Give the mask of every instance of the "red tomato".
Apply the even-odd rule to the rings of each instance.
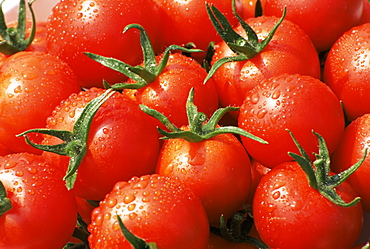
[[[320,70],[319,59],[315,49],[312,43],[308,37],[298,26],[285,19],[277,29],[275,34],[269,44],[259,53],[254,57],[248,60],[226,63],[217,70],[213,76],[214,81],[218,91],[220,102],[222,106],[241,106],[245,97],[245,94],[262,80],[284,73],[298,73],[304,75],[309,75],[316,78],[320,78]],[[262,16],[260,17],[247,19],[246,21],[255,31],[260,41],[266,38],[269,32],[277,22],[279,18]],[[214,65],[219,59],[236,55],[223,40],[216,45],[214,54],[211,65]],[[248,38],[245,32],[240,25],[234,30],[243,37]]]
[[[336,248],[347,249],[352,247],[356,241],[361,231],[363,215],[361,204],[359,203],[351,207],[341,207],[331,202],[318,191],[314,189],[309,185],[306,175],[297,162],[287,162],[273,168],[266,176],[262,177],[261,181],[257,188],[253,205],[253,216],[257,230],[261,238],[269,247],[289,249],[313,249],[311,248],[320,249]],[[357,195],[353,188],[345,181],[336,187],[336,191],[343,200],[347,202],[352,201]]]
[[[12,204],[12,208],[0,216],[0,247],[3,249],[26,248],[41,248],[50,249],[61,248],[67,243],[73,232],[76,223],[77,213],[75,196],[73,191],[68,191],[62,178],[64,173],[52,163],[40,155],[24,153],[12,154],[4,157],[0,157],[0,180],[5,187],[6,193]]]
[[[238,121],[239,127],[254,135],[263,139],[270,144],[262,144],[242,137],[243,143],[249,155],[265,166],[270,168],[287,161],[291,161],[293,159],[286,153],[290,152],[299,152],[286,129],[289,129],[295,135],[309,155],[313,158],[312,152],[317,152],[317,138],[312,134],[312,130],[320,134],[325,138],[330,154],[334,151],[344,131],[344,115],[340,103],[338,99],[329,87],[319,80],[309,76],[283,74],[266,80],[265,80],[248,92],[243,104],[240,109],[240,113]]]
[[[141,111],[137,103],[120,93],[116,92],[113,96],[108,99],[99,109],[94,117],[88,134],[87,145],[87,152],[79,166],[77,177],[74,187],[77,196],[90,200],[101,200],[112,188],[117,181],[127,180],[136,175],[154,173],[156,160],[158,156],[159,146],[158,133],[150,116]],[[83,109],[90,101],[104,92],[104,89],[95,88],[91,88],[86,91],[82,91],[77,94],[73,94],[67,99],[61,102],[59,106],[53,111],[53,115],[48,118],[47,123],[47,128],[55,130],[63,130],[72,131],[77,119],[79,118]],[[53,161],[62,168],[66,170],[69,162],[69,157],[56,154],[52,152],[44,152],[46,157]],[[62,142],[57,137],[46,136],[42,144],[51,145],[59,144]]]
[[[357,26],[346,32],[336,41],[329,52],[325,63],[324,74],[324,82],[330,86],[337,95],[339,99],[343,102],[344,107],[347,118],[351,121],[362,115],[370,112],[370,99],[367,93],[370,91],[370,87],[367,83],[370,79],[370,72],[369,55],[370,45],[368,41],[370,38],[370,23],[365,23],[364,25]]]
[[[256,12],[256,6],[257,0],[241,0],[242,10],[242,15],[241,15],[243,19],[247,19],[253,17],[255,17]],[[260,0],[261,4],[262,10],[264,9],[264,4],[266,0]]]
[[[204,140],[200,142],[189,142],[183,139],[167,139],[163,144],[157,164],[156,172],[161,175],[176,177],[192,190],[198,198],[200,198],[207,213],[210,224],[219,225],[220,217],[223,213],[226,219],[230,217],[242,207],[248,196],[251,182],[251,169],[249,157],[239,140],[231,133],[218,135],[210,139]]]
[[[237,20],[232,13],[232,6],[231,1],[217,0],[211,0],[207,1],[203,0],[189,0],[185,1],[169,0],[153,0],[162,13],[162,19],[163,27],[162,31],[164,42],[164,46],[168,46],[174,44],[181,45],[185,45],[190,42],[194,43],[196,47],[204,51],[206,51],[210,42],[216,42],[221,41],[220,37],[215,30],[206,12],[206,3],[213,4],[225,15],[233,25],[237,24]],[[196,53],[191,55],[200,61],[204,57],[205,53]]]
[[[43,52],[20,52],[11,56],[3,62],[0,68],[0,104],[1,108],[0,121],[0,144],[6,147],[13,152],[27,152],[42,153],[25,143],[23,138],[17,138],[16,135],[29,129],[34,128],[45,127],[46,123],[45,120],[50,115],[57,104],[71,94],[81,91],[76,77],[71,69],[62,61],[55,57]]]
[[[363,0],[363,10],[360,24],[367,23],[369,23],[370,21],[370,4],[368,0]]]
[[[317,50],[321,52],[329,49],[340,36],[349,29],[359,24],[363,8],[363,0],[266,0],[264,7],[264,15],[273,16],[280,16],[284,7],[287,7],[287,14],[286,18],[300,26],[308,35],[314,44]]]
[[[183,249],[181,248],[203,249],[207,247],[209,235],[209,227],[207,217],[203,207],[199,200],[192,192],[181,184],[178,179],[156,175],[145,175],[147,176],[135,177],[127,182],[118,182],[111,191],[93,212],[92,221],[88,228],[91,234],[89,237],[89,241],[91,249],[106,248],[112,248],[129,249],[134,248],[124,237],[120,229],[117,219],[118,214],[129,231],[138,237],[148,242],[155,242],[159,248],[164,249]]]
[[[138,90],[125,90],[126,93],[141,104],[143,104],[158,111],[171,119],[171,122],[180,127],[187,124],[188,120],[186,110],[186,102],[190,89],[194,87],[195,97],[195,103],[199,109],[199,111],[204,113],[209,117],[218,107],[218,97],[215,85],[212,80],[204,84],[204,80],[207,75],[206,70],[198,63],[195,60],[180,53],[172,53],[169,57],[168,63],[162,72],[158,75],[154,81]],[[156,57],[158,63],[163,59],[163,54]],[[136,83],[135,80],[130,79],[126,83]],[[160,123],[156,121],[158,126],[163,127]]]
[[[116,58],[126,62],[130,65],[138,65],[142,60],[142,54],[139,39],[139,33],[131,30],[125,33],[123,31],[125,26],[132,23],[138,23],[142,25],[156,44],[161,43],[161,39],[158,39],[161,32],[158,33],[159,21],[157,13],[153,8],[154,5],[151,0],[127,0],[123,1],[111,0],[60,0],[53,9],[48,21],[47,49],[50,54],[57,56],[68,63],[75,72],[83,87],[87,87],[96,86],[101,87],[103,78],[111,83],[119,82],[126,78],[124,75],[108,68],[92,60],[85,55],[84,52],[91,52],[97,54]],[[158,47],[155,43],[153,47]]]
[[[364,149],[369,148],[370,138],[370,114],[365,114],[354,121],[347,126],[341,141],[332,156],[332,168],[334,172],[339,172],[343,171],[351,166],[361,159],[364,155]],[[368,155],[360,167],[348,178],[351,184],[361,198],[361,202],[365,211],[370,212],[370,193],[368,190],[370,186],[369,182],[370,172],[370,160]]]

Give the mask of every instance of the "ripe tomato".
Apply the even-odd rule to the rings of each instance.
[[[191,42],[195,44],[196,47],[204,51],[206,51],[210,42],[217,42],[222,40],[213,27],[211,22],[207,14],[205,5],[206,3],[213,4],[223,13],[224,13],[233,25],[237,24],[237,20],[234,16],[233,18],[231,1],[217,0],[190,0],[186,1],[168,0],[153,0],[155,4],[162,12],[162,19],[163,27],[162,31],[164,42],[164,46],[175,44],[183,46]],[[205,53],[196,53],[191,55],[199,61],[204,57]]]
[[[208,247],[207,249],[250,249],[257,249],[257,247],[247,243],[239,243],[229,242],[222,238],[216,235],[211,233],[210,236]]]
[[[367,23],[369,23],[370,21],[370,2],[367,0],[363,0],[363,10],[360,24]]]
[[[245,97],[245,94],[257,84],[264,79],[284,73],[298,73],[304,75],[309,75],[316,78],[320,78],[320,70],[319,59],[315,49],[312,43],[306,34],[295,24],[287,20],[283,20],[281,24],[277,29],[272,39],[264,49],[255,56],[247,60],[231,62],[226,63],[219,68],[212,77],[217,88],[220,100],[221,106],[241,106]],[[260,17],[247,19],[246,22],[256,32],[259,41],[265,39],[270,31],[277,22],[279,18],[273,17],[262,16]],[[226,57],[237,56],[228,46],[226,42],[223,41],[215,45],[215,52],[211,63],[213,67],[218,60]],[[240,24],[234,30],[243,37],[247,39],[247,35]]]
[[[161,175],[176,177],[192,190],[198,198],[200,198],[207,213],[210,224],[218,225],[222,214],[227,218],[231,217],[234,213],[238,211],[246,201],[248,196],[251,183],[251,167],[248,155],[241,143],[234,135],[230,134],[221,134],[209,139],[199,142],[189,142],[184,139],[167,139],[162,146],[157,164],[156,172]]]
[[[76,76],[66,63],[55,57],[45,53],[37,52],[19,52],[4,60],[0,68],[0,134],[1,132],[0,143],[13,152],[27,152],[42,153],[31,147],[25,143],[23,138],[17,138],[16,135],[27,130],[32,128],[45,127],[45,121],[57,104],[62,100],[66,98],[73,93],[79,92],[80,88]]]
[[[0,157],[0,180],[3,184],[5,188],[7,197],[11,200],[12,208],[0,216],[0,247],[4,249],[25,248],[41,248],[50,249],[61,248],[67,243],[73,232],[76,222],[77,214],[76,201],[73,191],[68,191],[62,179],[64,173],[52,163],[40,155],[24,153],[19,153]]]
[[[195,96],[195,102],[201,112],[209,116],[218,108],[218,96],[216,88],[212,80],[204,84],[204,80],[207,75],[206,70],[198,63],[195,60],[180,53],[173,53],[169,55],[168,62],[162,72],[157,76],[155,80],[151,82],[147,85],[137,90],[125,89],[125,93],[130,96],[141,104],[143,104],[160,112],[171,119],[174,124],[179,127],[188,123],[188,120],[185,108],[188,95],[191,88],[194,88]],[[156,57],[158,63],[163,59],[163,54]],[[126,82],[129,84],[137,83],[134,79],[130,79]],[[158,121],[156,125],[163,127]]]
[[[352,247],[355,243],[361,231],[363,215],[360,202],[351,207],[341,207],[333,203],[309,185],[306,175],[297,162],[287,162],[273,168],[266,176],[262,177],[261,181],[257,188],[253,205],[253,214],[256,227],[261,238],[270,248],[299,249],[319,249],[336,248],[347,249]],[[351,186],[346,181],[336,187],[336,191],[345,202],[352,201],[357,194]]]
[[[242,9],[242,15],[243,19],[247,19],[249,18],[256,17],[256,10],[257,0],[243,0],[241,1]],[[266,0],[260,0],[260,2],[262,10],[264,9],[264,4]]]
[[[268,173],[271,169],[267,167],[266,167],[254,159],[252,157],[251,164],[251,182],[250,193],[249,195],[246,203],[248,204],[252,204],[253,202],[254,195],[257,187],[262,177]]]
[[[321,52],[329,49],[340,36],[349,29],[359,24],[363,9],[363,0],[266,0],[264,7],[264,15],[275,16],[280,16],[284,7],[287,7],[287,14],[286,18],[300,26],[308,35],[314,44],[317,50]]]
[[[158,133],[150,116],[141,111],[138,104],[123,94],[116,92],[113,96],[108,99],[99,109],[93,118],[87,137],[87,152],[80,164],[78,170],[77,179],[74,185],[74,189],[77,196],[89,200],[101,200],[112,188],[117,181],[123,180],[127,180],[136,175],[149,174],[154,172],[159,149],[159,144]],[[57,106],[53,112],[52,116],[47,119],[47,128],[55,130],[59,130],[72,131],[85,106],[93,99],[103,93],[105,89],[95,88],[91,88],[86,91],[81,91],[77,94],[73,94]],[[70,158],[53,152],[44,152],[45,156],[65,170],[67,169]],[[47,145],[53,145],[62,143],[60,139],[52,136],[46,136],[42,144]]]
[[[351,121],[364,114],[370,112],[370,99],[367,94],[370,90],[370,86],[366,83],[370,80],[370,72],[369,55],[370,45],[368,41],[370,38],[370,23],[366,23],[355,27],[344,33],[335,43],[330,50],[326,59],[324,71],[324,82],[330,86],[342,102],[349,121]]]
[[[102,78],[111,83],[120,82],[127,77],[92,60],[83,54],[85,52],[90,52],[119,59],[131,65],[138,65],[142,60],[142,55],[139,40],[139,34],[133,31],[129,31],[123,34],[124,27],[129,24],[134,23],[139,23],[145,28],[154,41],[161,43],[160,36],[161,32],[158,32],[159,22],[159,18],[151,18],[159,16],[154,9],[154,5],[151,0],[79,0],[61,0],[54,7],[48,21],[47,48],[49,53],[60,58],[68,63],[75,72],[83,87],[88,87],[95,86],[102,87]]]
[[[92,217],[92,222],[88,228],[91,234],[89,237],[89,241],[91,249],[106,248],[134,248],[124,237],[120,229],[117,219],[118,214],[129,231],[138,237],[148,242],[155,242],[159,248],[164,249],[183,249],[181,248],[203,249],[207,247],[209,235],[209,227],[207,217],[203,207],[201,203],[193,193],[183,185],[177,179],[158,175],[147,175],[139,177],[135,177],[127,182],[118,182],[111,191],[93,212]]]
[[[310,76],[284,74],[265,80],[248,92],[241,108],[238,123],[239,127],[268,142],[268,144],[262,144],[242,137],[243,144],[250,155],[252,157],[263,165],[270,168],[284,162],[292,160],[286,152],[294,152],[298,151],[295,145],[286,130],[288,129],[293,132],[304,148],[309,154],[313,158],[312,152],[317,152],[317,139],[312,133],[313,130],[322,135],[325,139],[329,148],[330,154],[334,151],[344,131],[344,115],[339,100],[328,86],[319,80]]]
[[[363,157],[365,148],[369,148],[370,136],[370,114],[365,114],[352,122],[347,126],[340,142],[337,148],[332,155],[332,168],[334,172],[340,172],[345,170],[358,161]],[[360,197],[364,210],[370,212],[370,193],[368,190],[370,186],[369,184],[370,168],[370,160],[368,155],[360,167],[349,177],[349,181]]]

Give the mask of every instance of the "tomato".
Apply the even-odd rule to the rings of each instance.
[[[158,175],[147,175],[139,177],[135,177],[127,182],[118,182],[111,191],[93,212],[92,217],[92,222],[88,228],[91,234],[89,237],[89,241],[91,249],[106,248],[134,248],[124,237],[120,229],[117,219],[117,215],[121,218],[126,228],[133,234],[147,242],[155,242],[159,248],[164,249],[182,248],[203,249],[207,247],[209,235],[209,227],[207,217],[203,207],[198,198],[177,179]]]
[[[78,172],[76,181],[73,187],[77,196],[89,200],[94,200],[99,201],[109,192],[117,181],[123,180],[127,180],[136,175],[154,173],[156,160],[158,156],[159,146],[158,133],[155,126],[150,117],[141,111],[137,103],[120,93],[116,92],[113,96],[108,99],[99,109],[93,118],[87,137],[87,151],[78,168]],[[47,129],[60,130],[73,131],[74,127],[84,108],[90,101],[103,93],[105,89],[95,88],[91,88],[86,91],[81,91],[77,94],[73,94],[63,101],[56,107],[52,114],[47,120]],[[46,151],[44,155],[66,171],[71,157]],[[47,135],[42,143],[45,145],[55,145],[61,143],[61,139]],[[72,141],[72,144],[77,142]]]
[[[185,108],[186,101],[190,89],[194,87],[195,95],[195,102],[201,112],[209,116],[218,108],[218,95],[213,81],[211,80],[204,84],[204,80],[207,75],[207,73],[203,67],[193,59],[179,53],[171,53],[167,64],[162,72],[157,76],[155,80],[151,82],[147,85],[137,90],[126,89],[125,92],[139,103],[155,109],[166,116],[170,117],[172,122],[177,126],[181,126],[187,124],[188,120]],[[126,82],[129,84],[137,83],[132,78]],[[158,62],[163,58],[163,54],[156,57]],[[156,125],[163,127],[158,121]]]
[[[213,27],[211,22],[207,14],[205,4],[214,4],[220,11],[226,15],[229,20],[233,25],[237,24],[237,19],[232,14],[232,6],[231,1],[217,0],[190,0],[186,1],[168,0],[153,0],[155,4],[162,12],[162,19],[163,27],[162,31],[164,42],[164,46],[175,44],[183,46],[189,43],[193,43],[198,48],[204,51],[206,51],[210,42],[217,42],[222,40]],[[205,53],[197,53],[191,55],[199,61],[201,61],[205,55]]]
[[[332,168],[334,172],[340,172],[345,170],[358,161],[363,157],[365,148],[369,148],[370,132],[369,123],[370,125],[370,114],[365,114],[352,122],[347,126],[340,142],[332,157]],[[368,190],[369,186],[370,163],[368,155],[360,168],[350,176],[349,181],[358,194],[361,198],[361,202],[365,211],[370,211],[370,194]]]
[[[289,249],[290,248],[314,249],[326,248],[340,248],[347,249],[352,247],[356,241],[361,231],[363,217],[361,204],[359,203],[351,207],[341,207],[331,202],[318,191],[314,189],[309,185],[306,175],[297,162],[287,162],[273,168],[266,176],[262,177],[261,181],[257,188],[253,205],[253,214],[256,227],[262,239],[269,247]],[[346,181],[336,187],[337,194],[345,201],[350,201],[358,195],[351,186]]]
[[[370,21],[370,4],[368,0],[363,0],[363,10],[360,24],[367,23],[369,23]]]
[[[41,153],[41,151],[34,149],[25,143],[23,138],[17,138],[16,135],[31,128],[45,127],[46,123],[45,120],[50,115],[57,104],[71,94],[80,91],[80,87],[75,75],[68,65],[59,59],[43,52],[19,52],[4,60],[0,68],[0,104],[1,108],[0,121],[0,132],[1,134],[0,143],[11,151],[16,152],[28,152]]]
[[[251,182],[251,167],[248,155],[239,140],[233,134],[221,134],[210,139],[195,143],[186,141],[185,139],[167,139],[162,146],[157,164],[156,172],[161,175],[177,177],[186,185],[201,199],[207,213],[210,224],[218,224],[222,213],[227,219],[241,208],[248,196]]]
[[[265,80],[248,92],[243,104],[240,109],[240,113],[238,121],[239,127],[268,142],[268,144],[257,143],[249,139],[242,138],[243,143],[249,155],[263,165],[270,168],[284,162],[292,160],[287,153],[288,151],[297,152],[297,149],[286,130],[287,129],[293,132],[309,155],[313,158],[312,152],[317,152],[316,138],[311,131],[313,130],[322,135],[325,139],[329,148],[330,154],[334,151],[344,131],[344,115],[339,100],[329,87],[319,80],[310,76],[306,76],[297,74],[282,74]]]
[[[284,73],[298,73],[304,75],[309,75],[316,78],[320,78],[320,68],[318,55],[312,43],[306,34],[295,24],[287,20],[283,20],[281,24],[277,29],[273,37],[264,49],[252,58],[239,61],[228,62],[219,67],[212,77],[217,88],[220,100],[221,106],[241,106],[245,97],[246,93],[261,81],[268,78]],[[260,17],[247,19],[246,22],[256,32],[259,41],[265,39],[272,28],[278,22],[278,18],[262,16]],[[215,52],[211,63],[214,68],[216,62],[226,57],[236,56],[235,52],[230,49],[225,41],[223,41],[215,45]],[[246,39],[247,35],[241,25],[239,25],[233,29],[242,37]],[[237,117],[236,113],[233,117]]]
[[[292,0],[266,0],[264,7],[264,15],[273,16],[280,16],[284,7],[287,7],[287,14],[286,18],[300,26],[310,38],[319,52],[328,50],[339,37],[350,28],[359,24],[363,9],[363,0]]]
[[[158,32],[159,22],[159,18],[151,18],[158,16],[156,11],[153,9],[154,5],[150,0],[127,0],[123,1],[111,0],[61,0],[54,7],[48,19],[47,28],[47,49],[50,54],[59,57],[70,65],[75,72],[83,87],[87,87],[95,86],[102,87],[102,80],[104,79],[111,83],[115,83],[126,79],[126,76],[103,66],[84,55],[84,51],[112,57],[122,60],[131,65],[138,65],[142,60],[142,55],[139,40],[139,34],[133,31],[123,32],[125,26],[131,23],[138,23],[145,27],[151,38],[159,44],[153,47],[158,47],[161,43],[160,36],[161,32]]]
[[[252,17],[256,17],[256,10],[257,0],[242,0],[242,10],[243,8],[242,15],[243,19],[247,19]],[[260,0],[260,2],[262,10],[264,9],[264,4],[266,0]]]
[[[52,163],[40,155],[24,153],[17,153],[8,155],[4,157],[0,157],[0,180],[3,184],[5,188],[7,197],[10,199],[12,206],[10,210],[2,214],[0,218],[0,247],[5,249],[24,248],[41,248],[50,249],[61,248],[67,243],[73,232],[76,223],[77,213],[75,196],[73,191],[68,191],[62,179],[64,173]]]
[[[370,26],[369,22],[355,27],[344,33],[335,43],[330,50],[326,59],[324,71],[324,82],[330,86],[337,95],[339,99],[343,102],[344,107],[348,120],[351,121],[364,114],[370,112],[370,101],[367,94],[370,89],[369,85],[366,82],[370,80],[369,61],[368,55],[369,55],[370,44],[368,43]]]

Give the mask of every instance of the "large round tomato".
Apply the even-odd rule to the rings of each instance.
[[[221,134],[212,138],[204,140],[200,142],[189,142],[184,139],[167,139],[162,146],[157,164],[156,172],[161,175],[176,177],[191,189],[202,202],[208,215],[209,222],[215,225],[219,225],[220,218],[221,214],[228,218],[238,211],[246,201],[248,196],[251,183],[251,169],[250,160],[246,151],[238,139],[232,134]]]
[[[348,120],[352,121],[358,117],[370,112],[370,85],[366,82],[370,81],[370,43],[368,42],[370,38],[370,23],[366,23],[355,27],[344,33],[335,43],[329,52],[325,62],[324,75],[324,82],[328,84],[331,87],[343,104]]]
[[[3,249],[26,248],[40,248],[49,249],[62,248],[69,240],[74,230],[77,217],[77,210],[75,196],[73,191],[68,191],[63,180],[63,171],[51,162],[39,155],[25,153],[9,154],[4,157],[0,157],[0,180],[4,186],[7,198],[11,201],[12,206],[11,209],[1,214],[0,221],[0,247]],[[2,205],[4,201],[3,195],[0,201]]]
[[[263,165],[267,167],[273,167],[283,162],[290,161],[293,159],[286,153],[291,152],[298,152],[297,148],[286,130],[288,129],[295,135],[302,146],[313,159],[312,151],[317,153],[317,138],[312,134],[312,130],[322,135],[326,141],[330,154],[334,151],[344,131],[344,116],[341,105],[337,97],[328,86],[319,80],[310,76],[283,74],[265,80],[248,92],[241,108],[238,123],[239,127],[254,135],[263,139],[270,144],[264,144],[242,137],[242,141],[248,152],[251,156]]]
[[[4,60],[0,68],[0,143],[11,151],[16,152],[25,152],[42,153],[25,143],[23,138],[17,138],[16,135],[29,129],[36,128],[45,127],[46,123],[46,118],[51,114],[55,107],[62,100],[66,99],[70,94],[79,92],[81,90],[75,75],[68,65],[56,57],[43,52],[19,52]]]
[[[75,72],[83,87],[102,86],[102,80],[104,79],[111,83],[116,83],[126,78],[124,75],[108,68],[92,60],[85,55],[84,52],[90,52],[104,56],[113,57],[126,62],[130,65],[136,65],[140,63],[142,59],[142,54],[139,39],[139,33],[132,30],[123,33],[124,27],[129,24],[133,23],[137,23],[144,27],[153,41],[154,48],[161,41],[158,22],[159,20],[157,13],[153,7],[154,5],[151,0],[71,0],[61,0],[53,9],[48,21],[47,49],[50,54],[57,56],[68,63]]]
[[[337,39],[345,32],[349,29],[359,24],[363,8],[363,0],[266,0],[264,7],[264,15],[280,16],[284,7],[287,9],[287,14],[286,18],[300,26],[308,35],[313,42],[318,51],[323,51],[328,50]]]
[[[366,114],[351,122],[346,128],[344,134],[337,148],[334,152],[332,158],[332,168],[334,172],[340,172],[345,170],[360,160],[364,155],[364,149],[369,148],[370,140],[370,114]],[[370,211],[370,192],[368,191],[370,187],[369,181],[370,173],[370,160],[368,155],[362,164],[349,178],[350,183],[358,193],[361,198],[361,201],[365,211]]]
[[[111,189],[117,181],[126,180],[138,175],[154,173],[156,161],[158,156],[159,146],[158,132],[150,116],[141,111],[137,103],[127,97],[126,95],[116,92],[99,108],[92,121],[87,138],[87,151],[78,168],[77,179],[74,185],[74,189],[77,196],[90,200],[101,200]],[[55,130],[63,130],[72,131],[76,122],[84,108],[90,101],[103,93],[105,89],[91,88],[86,91],[82,91],[77,94],[73,94],[67,99],[61,102],[55,109],[52,116],[47,119],[47,128]],[[45,156],[61,167],[66,171],[70,159],[68,156],[64,156],[51,152],[44,152]],[[50,145],[61,144],[61,139],[54,137],[46,136],[42,144]]]
[[[297,162],[287,162],[275,167],[266,175],[261,180],[257,188],[253,204],[253,216],[257,230],[262,240],[271,248],[298,249],[326,249],[330,248],[347,249],[352,247],[355,243],[360,233],[362,227],[363,213],[360,202],[351,207],[343,207],[331,202],[318,191],[312,188],[309,184],[305,173]],[[345,181],[336,187],[336,191],[345,202],[350,202],[358,195],[347,181]]]
[[[304,75],[309,75],[316,78],[320,78],[320,68],[318,55],[311,41],[305,33],[297,25],[285,19],[278,28],[269,44],[259,53],[251,59],[226,63],[219,68],[212,77],[217,88],[220,100],[221,106],[241,106],[247,92],[264,79],[284,73],[298,73]],[[274,17],[260,16],[262,17],[246,19],[246,21],[255,31],[260,41],[266,38],[269,32],[278,21],[278,17]],[[214,55],[211,63],[214,67],[216,61],[226,57],[237,56],[228,46],[226,42],[222,41],[216,45]],[[247,40],[247,35],[241,25],[233,29]]]
[[[124,237],[120,229],[117,219],[117,215],[119,215],[123,223],[128,230],[136,236],[148,242],[152,242],[156,243],[158,248],[165,249],[203,249],[207,248],[209,236],[209,227],[207,217],[204,209],[198,198],[176,178],[154,175],[145,175],[147,176],[135,177],[127,182],[118,182],[111,191],[93,212],[92,217],[92,222],[88,228],[91,234],[89,237],[89,244],[92,249],[118,248],[123,249],[129,249],[134,248]]]

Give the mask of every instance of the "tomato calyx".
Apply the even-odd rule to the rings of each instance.
[[[365,159],[367,154],[367,149],[365,149],[364,156],[356,163],[350,167],[346,170],[340,173],[335,175],[331,175],[330,164],[330,157],[329,152],[324,139],[321,135],[313,131],[313,134],[318,138],[319,146],[319,154],[315,153],[316,159],[311,163],[307,153],[301,146],[296,139],[291,131],[288,130],[301,155],[299,155],[291,152],[287,153],[299,164],[306,174],[309,183],[311,187],[317,190],[325,197],[333,203],[339,206],[344,207],[350,207],[356,205],[360,201],[360,197],[357,197],[348,203],[343,200],[338,194],[334,188],[343,182],[353,173],[359,168]]]
[[[16,136],[24,136],[27,143],[38,149],[70,157],[70,159],[66,175],[64,177],[68,189],[72,189],[77,177],[77,170],[87,151],[87,142],[89,130],[94,116],[104,102],[110,98],[115,92],[113,89],[107,89],[104,93],[90,101],[83,110],[80,117],[77,120],[72,131],[45,129],[46,128],[38,129],[31,129]],[[30,133],[39,133],[53,136],[60,139],[64,142],[56,145],[50,145],[36,144],[29,139],[27,135]]]
[[[35,14],[33,10],[32,5],[35,0],[27,2],[31,15],[32,23],[32,27],[30,35],[26,39],[26,11],[25,0],[20,0],[19,7],[18,22],[16,28],[12,27],[7,27],[5,20],[4,13],[2,7],[4,0],[0,1],[0,34],[2,38],[0,41],[0,52],[6,55],[11,55],[18,52],[26,50],[33,40],[35,36],[36,32],[36,21]]]
[[[253,217],[250,209],[244,208],[235,213],[233,216],[226,221],[223,215],[220,216],[220,228],[211,227],[211,232],[216,235],[224,239],[229,242],[236,243],[244,243],[253,245],[257,248],[265,249],[269,248],[263,242],[253,237],[248,235],[250,232],[254,223]]]
[[[194,88],[190,89],[186,104],[186,111],[187,113],[189,130],[183,130],[172,124],[166,116],[161,113],[142,104],[140,106],[141,110],[147,114],[159,120],[170,131],[168,132],[158,127],[159,133],[164,136],[161,139],[181,138],[194,143],[213,138],[214,137],[220,134],[231,133],[241,135],[262,143],[267,144],[266,141],[238,127],[231,126],[217,127],[217,125],[223,115],[230,111],[235,111],[240,108],[230,106],[225,108],[221,108],[215,111],[208,121],[206,114],[199,112],[197,107],[194,103]]]
[[[224,64],[229,62],[244,61],[250,59],[254,57],[262,51],[269,43],[273,37],[277,29],[280,25],[284,19],[286,15],[286,8],[284,8],[282,16],[274,26],[269,33],[265,39],[259,42],[258,37],[256,33],[240,16],[237,12],[235,6],[235,0],[232,0],[232,6],[233,12],[235,16],[238,20],[241,26],[245,30],[248,39],[246,39],[237,33],[233,28],[226,18],[215,6],[210,4],[206,4],[207,12],[214,27],[223,40],[224,40],[229,47],[237,56],[224,57],[215,62],[211,68],[205,80],[205,82],[209,80],[217,70],[220,67]]]
[[[142,48],[144,61],[144,66],[138,65],[134,67],[114,58],[106,57],[88,52],[85,53],[88,57],[105,66],[109,68],[119,72],[136,81],[137,82],[133,84],[127,83],[117,83],[110,86],[108,82],[104,81],[104,86],[107,88],[112,88],[116,90],[129,89],[139,89],[144,87],[155,80],[159,74],[163,71],[167,64],[171,51],[175,50],[184,52],[189,53],[198,52],[202,52],[202,50],[196,49],[190,49],[176,45],[171,45],[167,47],[163,54],[163,59],[157,64],[155,53],[152,45],[146,31],[141,25],[137,24],[128,24],[124,29],[123,33],[132,28],[137,28],[140,32],[140,43]]]
[[[0,217],[7,212],[12,208],[12,204],[11,200],[7,197],[7,193],[5,188],[2,182],[0,180]]]
[[[129,231],[125,226],[122,221],[122,220],[119,215],[117,215],[117,219],[121,230],[124,236],[130,243],[134,248],[135,249],[157,249],[157,245],[153,242],[146,242],[142,239],[136,236]]]

